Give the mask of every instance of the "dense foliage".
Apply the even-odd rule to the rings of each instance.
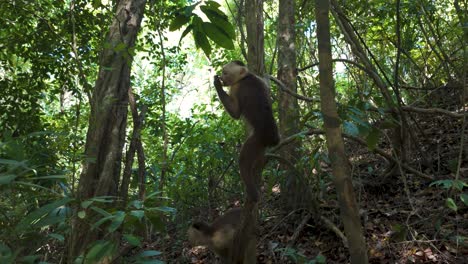
[[[90,211],[99,216],[90,225],[90,232],[101,232],[103,238],[90,245],[87,252],[73,261],[96,261],[108,256],[121,257],[130,263],[189,262],[189,257],[180,253],[186,247],[184,233],[190,220],[200,215],[208,220],[214,211],[222,211],[240,202],[242,190],[237,161],[240,146],[246,133],[241,123],[233,121],[223,110],[211,85],[211,78],[224,62],[234,59],[243,59],[245,40],[238,1],[148,1],[134,53],[131,84],[139,113],[145,112],[140,138],[145,154],[144,179],[146,194],[142,197],[136,156],[132,166],[127,200],[122,203],[122,197],[106,196],[82,200],[77,195],[82,162],[93,157],[83,156],[89,123],[91,95],[100,64],[100,53],[107,44],[104,40],[114,15],[116,1],[43,0],[39,1],[2,0],[0,4],[0,263],[69,263],[67,252],[74,219],[87,219]],[[468,204],[468,150],[466,129],[467,23],[466,4],[442,0],[396,1],[340,1],[341,10],[333,9],[332,40],[335,71],[336,99],[357,186],[363,189],[360,202],[367,211],[392,201],[395,192],[411,210],[407,219],[400,217],[388,224],[387,230],[395,241],[402,242],[427,240],[428,248],[443,251],[438,258],[443,264],[467,254],[468,237],[466,219]],[[323,211],[323,215],[333,219],[336,193],[329,188],[333,178],[329,169],[329,160],[320,128],[324,118],[319,110],[316,27],[312,1],[296,1],[296,46],[299,95],[300,131],[295,135],[282,135],[284,139],[301,138],[301,158],[286,162],[272,149],[263,177],[266,204],[261,218],[282,213],[279,186],[288,186],[284,168],[291,165],[300,175],[300,182],[310,190],[312,200],[298,202],[298,207]],[[398,151],[403,151],[398,169],[408,166],[415,169],[405,177],[390,176],[387,166],[393,154],[393,136],[401,121],[387,114],[396,106],[407,111],[407,124],[412,124],[403,136],[409,140]],[[277,1],[265,1],[265,57],[268,75],[275,76],[277,71]],[[270,249],[296,263],[324,263],[322,242],[312,246],[321,250],[302,250],[301,246],[279,239]],[[392,256],[370,255],[377,261],[385,258],[411,260],[423,247],[415,247],[414,252]],[[273,106],[276,113],[280,111],[278,95],[284,92],[278,84],[271,81]],[[367,226],[369,250],[376,250],[378,228]],[[416,215],[421,222],[427,217],[436,224],[429,231],[418,222],[413,228],[408,220]],[[351,42],[340,26],[343,21],[349,21],[357,41]],[[129,114],[124,152],[128,151],[134,127]],[[339,262],[343,244],[339,249],[329,249],[328,260]],[[360,49],[376,68],[371,73],[356,51]],[[438,212],[426,214],[420,211],[433,201],[441,207],[429,208]],[[383,94],[377,78],[391,94],[389,101]],[[268,227],[289,229],[279,223]],[[431,192],[434,196],[426,197],[424,192]],[[127,47],[115,47],[116,52]],[[388,212],[379,211],[377,217]]]

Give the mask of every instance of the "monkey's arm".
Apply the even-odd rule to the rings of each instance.
[[[235,94],[230,96],[226,93],[222,87],[221,81],[220,80],[218,76],[215,76],[214,81],[214,85],[216,89],[218,95],[221,101],[229,115],[235,119],[239,119],[241,114],[240,111],[239,102]]]

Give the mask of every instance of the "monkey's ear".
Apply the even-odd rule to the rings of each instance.
[[[244,67],[240,67],[240,71],[239,72],[240,76],[244,76],[247,72],[247,69]]]

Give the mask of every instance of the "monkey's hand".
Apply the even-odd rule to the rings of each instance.
[[[222,89],[222,85],[223,85],[219,76],[217,75],[215,75],[214,78],[214,82],[213,82],[215,87],[217,90]]]

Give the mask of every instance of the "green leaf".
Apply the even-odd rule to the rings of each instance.
[[[0,175],[0,185],[8,184],[12,182],[18,175],[8,174],[3,174],[5,175]]]
[[[202,32],[194,28],[193,27],[193,32],[195,43],[197,48],[201,48],[204,52],[207,57],[210,57],[211,51],[211,47],[205,34]]]
[[[141,244],[141,240],[140,238],[130,234],[124,234],[123,237],[126,241],[130,244],[134,246],[140,246]]]
[[[113,215],[108,212],[98,207],[93,206],[89,208],[100,214],[106,217],[111,216]]]
[[[184,14],[180,14],[172,21],[169,27],[170,32],[171,31],[175,31],[181,28],[182,26],[190,21],[190,17],[189,17]]]
[[[95,201],[89,200],[85,200],[87,201],[83,201],[81,204],[81,207],[86,209],[87,208]]]
[[[235,31],[233,25],[228,21],[227,17],[223,16],[221,16],[216,12],[204,6],[203,5],[200,9],[203,11],[208,18],[213,24],[218,26],[229,38],[234,39],[235,37]]]
[[[97,9],[98,8],[101,6],[101,0],[93,0],[93,5],[92,3],[93,7],[93,8]]]
[[[205,22],[203,22],[202,26],[204,31],[208,37],[212,40],[218,45],[226,49],[230,50],[234,49],[234,45],[232,41],[224,31],[217,26],[211,23]]]
[[[116,212],[112,221],[108,229],[109,232],[113,232],[117,230],[120,227],[124,220],[126,215],[125,212],[121,211],[117,211],[119,212]]]
[[[185,36],[192,30],[193,26],[191,25],[189,25],[183,32],[179,41],[179,45],[180,47],[180,43]]]
[[[345,133],[353,136],[357,136],[359,135],[359,131],[356,125],[355,124],[348,121],[345,121],[343,124],[344,129]]]
[[[146,250],[148,251],[144,251],[137,256],[142,257],[151,257],[158,256],[162,254],[160,251],[150,250]]]
[[[380,134],[380,132],[378,129],[374,128],[372,128],[372,129],[369,133],[367,137],[367,145],[369,149],[373,151],[376,147],[378,143]]]
[[[454,180],[453,182],[453,186],[456,190],[461,191],[462,191],[464,187],[468,187],[468,185],[464,182],[460,180]]]
[[[80,219],[84,219],[86,216],[86,211],[82,210],[84,211],[79,211],[78,214],[77,214]]]
[[[215,8],[219,8],[221,5],[218,3],[214,1],[208,0],[209,1],[205,1],[205,4],[211,7]]]
[[[142,209],[144,204],[143,205],[143,201],[139,200],[133,200],[130,204],[130,206],[132,206],[137,209]]]
[[[130,215],[134,216],[140,220],[144,217],[145,212],[142,210],[132,210],[130,213]]]
[[[54,233],[49,233],[48,236],[57,240],[61,242],[64,242],[64,236],[60,234]]]
[[[184,8],[184,12],[187,17],[190,17],[193,13],[193,11],[195,8],[200,2],[198,3],[196,3],[192,5],[188,6]]]
[[[15,228],[18,231],[22,231],[27,228],[31,226],[34,222],[36,222],[46,215],[48,214],[55,209],[68,203],[74,199],[67,197],[66,197],[62,199],[45,205],[27,215],[26,217],[21,220]]]
[[[110,241],[104,241],[100,240],[102,241],[97,241],[94,246],[90,249],[86,255],[86,259],[84,263],[96,263],[100,261],[103,257],[112,255],[116,248],[116,244]]]
[[[452,198],[447,198],[446,203],[447,206],[454,211],[457,211],[458,210],[457,206],[455,202]]]
[[[438,185],[436,186],[441,186],[445,189],[447,189],[451,188],[453,184],[453,180],[445,179],[447,180],[439,180],[431,183],[429,186]]]
[[[176,209],[171,207],[161,206],[163,207],[158,207],[150,208],[150,210],[155,210],[167,213],[175,213],[176,211]]]
[[[464,193],[463,193],[461,194],[460,195],[460,199],[467,207],[468,205],[468,194]]]
[[[99,220],[91,226],[91,230],[93,230],[100,226],[101,225],[105,222],[114,218],[114,216],[113,215],[109,215],[111,216],[104,217]]]
[[[326,262],[326,257],[323,255],[319,253],[315,258],[315,261],[320,264],[325,264]]]
[[[65,179],[68,177],[65,175],[51,175],[47,176],[32,177],[26,178],[29,180],[36,180],[53,179]]]

